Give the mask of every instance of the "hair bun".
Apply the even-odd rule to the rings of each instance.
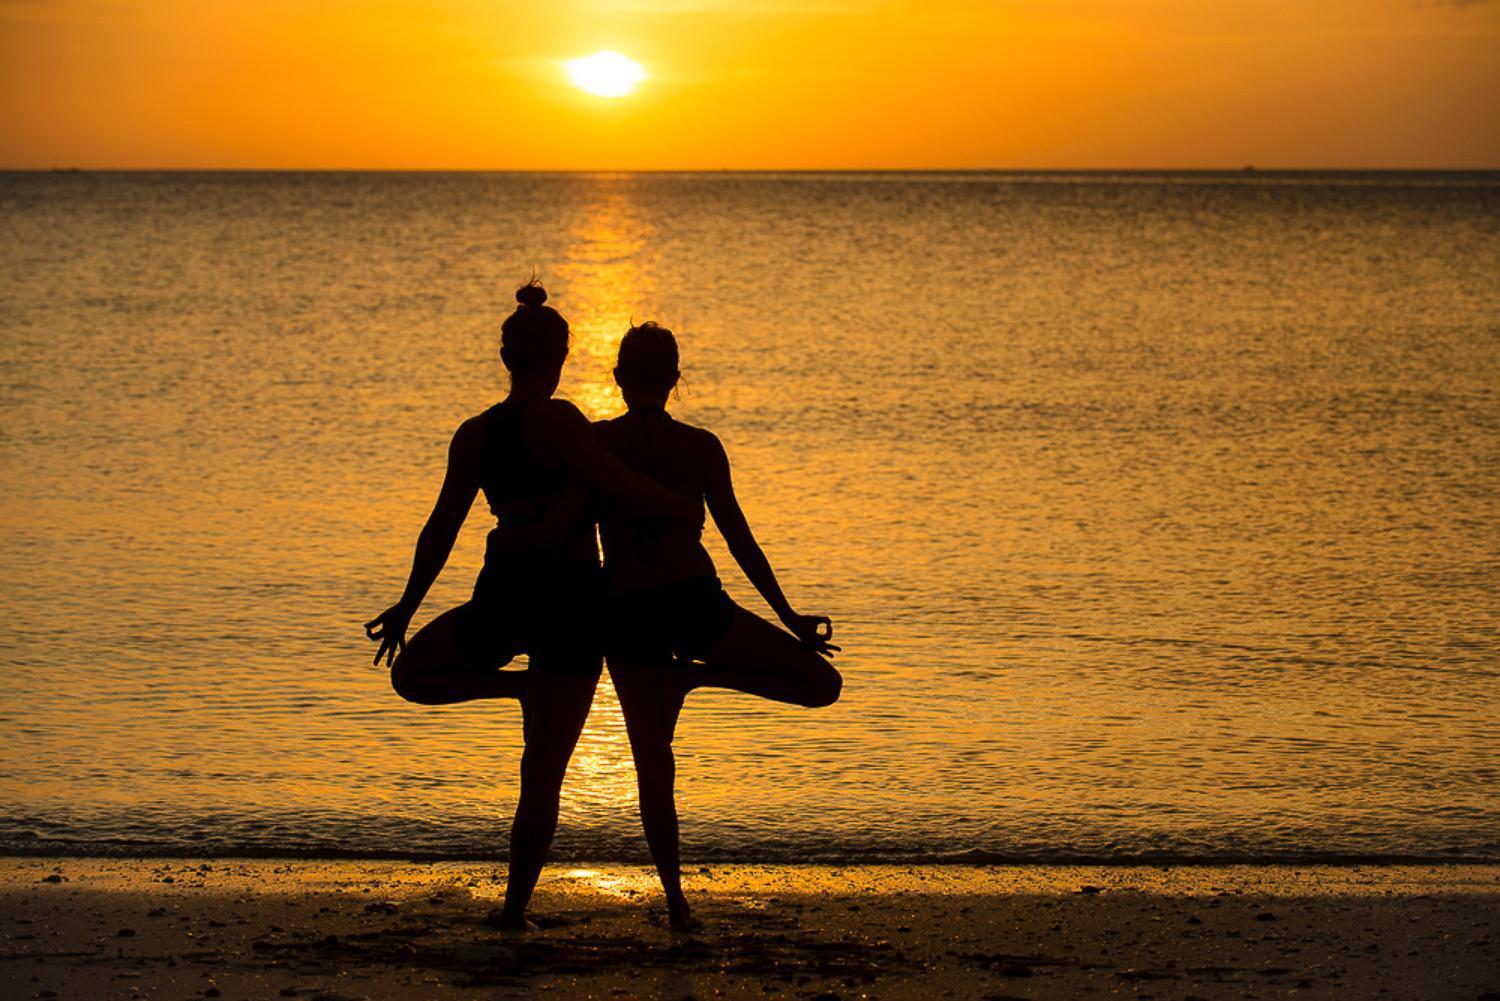
[[[547,301],[547,293],[539,280],[533,279],[518,289],[515,294],[516,299],[522,306],[539,307]]]

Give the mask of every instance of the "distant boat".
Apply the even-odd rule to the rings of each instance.
[[[1253,165],[1246,165],[1242,168],[1242,172],[1247,173],[1253,173],[1257,172],[1257,168]]]

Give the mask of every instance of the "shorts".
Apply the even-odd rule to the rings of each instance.
[[[455,641],[474,661],[502,667],[520,653],[527,653],[532,670],[577,677],[598,676],[602,668],[603,645],[600,627],[604,607],[602,570],[595,562],[569,561],[539,565],[496,567],[487,564],[478,577],[471,600],[457,608],[453,625]]]
[[[640,591],[609,595],[608,630],[605,650],[610,656],[635,661],[659,663],[676,658],[682,660],[701,659],[727,635],[737,607],[724,591],[717,576],[701,576]]]

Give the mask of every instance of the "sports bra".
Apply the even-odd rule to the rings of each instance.
[[[543,464],[525,441],[525,411],[537,398],[520,401],[505,400],[487,410],[482,416],[483,438],[483,457],[480,484],[492,513],[499,517],[502,508],[514,506],[517,502],[555,496],[560,492],[567,478],[566,469],[562,464],[552,467]]]

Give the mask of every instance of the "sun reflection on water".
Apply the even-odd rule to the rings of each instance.
[[[568,786],[588,802],[624,809],[631,807],[636,798],[634,771],[625,725],[617,698],[606,677],[601,682],[584,729],[569,766]]]
[[[593,420],[619,412],[624,407],[612,375],[618,344],[633,317],[642,318],[644,304],[653,296],[656,286],[651,248],[657,229],[639,209],[634,196],[635,179],[602,174],[589,179],[592,190],[571,228],[573,239],[558,273],[568,288],[566,310],[574,336],[562,391]]]
[[[564,306],[574,339],[560,392],[579,406],[588,417],[595,419],[623,412],[623,404],[612,374],[619,342],[634,316],[639,317],[656,287],[651,246],[656,230],[636,204],[633,178],[599,174],[588,179],[591,191],[571,225],[572,240],[557,274],[567,288]],[[606,677],[602,683],[570,766],[569,784],[587,801],[628,808],[635,802],[636,790],[627,734],[617,698]]]

